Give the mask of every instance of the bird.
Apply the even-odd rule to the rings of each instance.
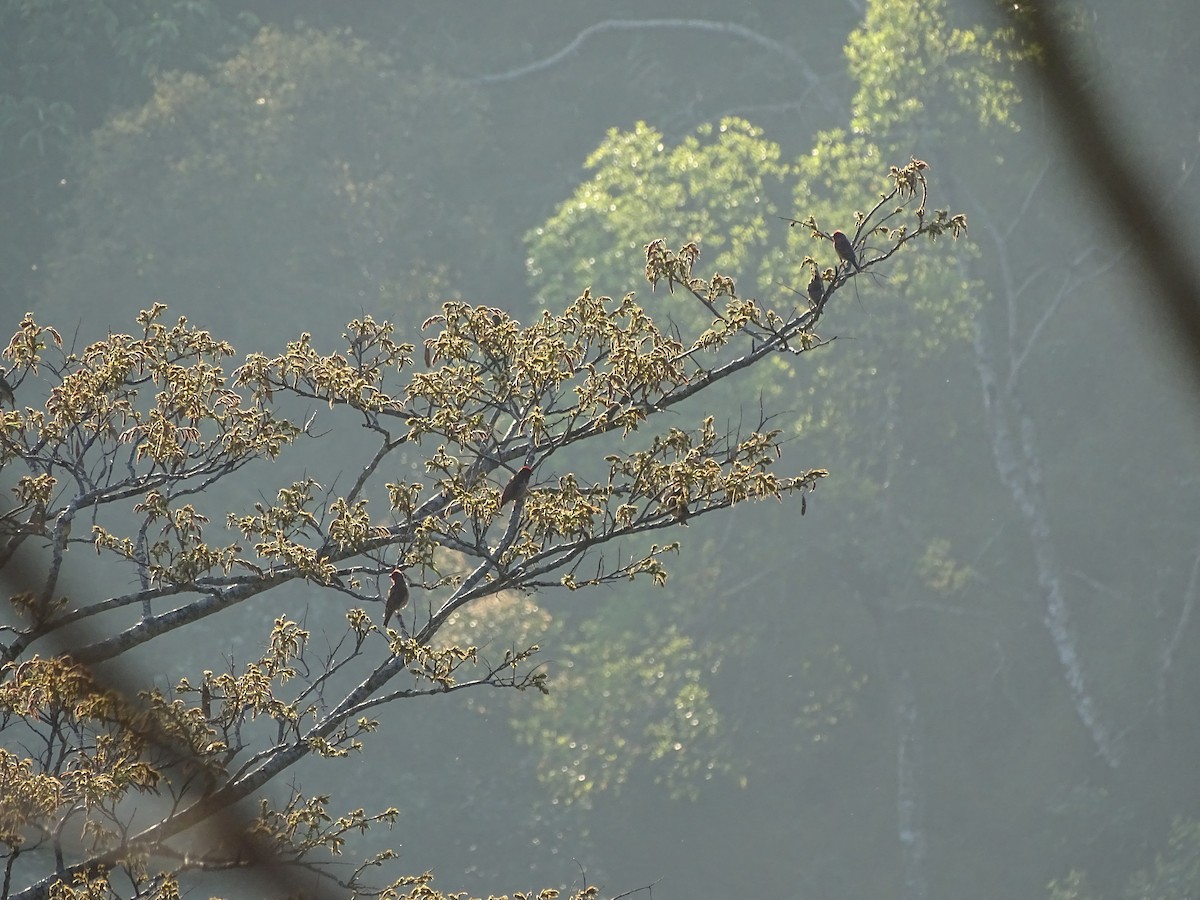
[[[860,270],[860,266],[857,260],[854,248],[851,242],[844,233],[839,230],[832,233],[832,239],[834,248],[841,260],[848,262],[853,266],[856,271]]]
[[[524,465],[510,480],[503,490],[500,500],[501,510],[508,502],[520,503],[527,495],[529,491],[529,484],[533,469],[528,465]]]
[[[819,271],[814,268],[813,276],[808,285],[807,292],[812,306],[815,307],[819,305],[824,295],[824,290],[823,281]]]
[[[15,406],[15,396],[11,385],[6,377],[6,373],[0,370],[0,403],[6,403]]]
[[[383,624],[385,629],[391,617],[398,614],[405,608],[409,600],[409,588],[403,573],[403,567],[397,566],[390,571],[391,585],[385,603],[385,610]]]
[[[675,499],[673,513],[677,522],[685,527],[688,527],[687,521],[690,516],[690,510],[687,502],[686,495],[681,493]]]

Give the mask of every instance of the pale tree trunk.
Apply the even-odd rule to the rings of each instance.
[[[909,670],[903,670],[894,689],[894,701],[897,732],[897,826],[902,858],[903,886],[901,897],[905,900],[925,900],[928,896],[928,887],[925,877],[925,867],[927,847],[923,821],[919,779],[921,750],[915,694]]]
[[[1197,595],[1200,591],[1200,544],[1193,553],[1193,561],[1189,580],[1184,593],[1179,613],[1169,634],[1162,637],[1157,670],[1155,704],[1160,740],[1169,741],[1168,693],[1170,672],[1180,650],[1196,605]],[[1166,612],[1155,599],[1155,618],[1166,621]]]
[[[1008,338],[998,355],[988,314],[982,312],[977,319],[974,339],[976,364],[983,389],[985,420],[998,476],[1014,501],[1029,538],[1044,608],[1043,621],[1051,636],[1076,714],[1103,760],[1114,769],[1120,762],[1119,752],[1086,681],[1078,646],[1078,637],[1067,605],[1062,568],[1056,553],[1043,486],[1042,463],[1033,420],[1024,408],[1021,393],[1021,371],[1042,330],[1056,312],[1064,298],[1081,284],[1071,273],[1078,267],[1070,262],[1063,265],[1064,276],[1056,291],[1045,287],[1050,277],[1045,271],[1023,272],[1024,282],[1016,283],[1006,256],[1008,234],[999,233],[984,214],[984,227],[994,242],[993,258],[1003,283],[998,299],[1008,311]],[[1023,314],[1017,303],[1023,294],[1035,290],[1046,290],[1049,296],[1039,297],[1037,321]],[[1022,325],[1030,325],[1025,334]]]

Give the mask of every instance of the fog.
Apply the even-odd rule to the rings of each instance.
[[[1198,594],[1200,590],[1200,408],[1193,373],[1156,304],[1146,263],[1071,155],[1032,63],[1014,60],[994,4],[977,2],[612,3],[261,3],[109,4],[110,24],[91,8],[0,11],[5,281],[0,316],[11,334],[26,309],[78,345],[136,327],[135,316],[157,300],[246,353],[276,354],[304,331],[327,353],[356,316],[395,321],[399,339],[421,344],[420,324],[450,299],[497,307],[525,323],[564,307],[586,288],[615,298],[635,291],[651,316],[686,327],[708,316],[694,301],[645,283],[643,245],[699,243],[699,270],[734,276],[740,294],[790,309],[808,280],[807,254],[833,266],[833,252],[788,217],[846,230],[877,201],[890,166],[926,160],[931,207],[966,214],[966,236],[916,242],[840,291],[821,325],[828,346],[778,363],[680,412],[680,428],[708,414],[734,425],[766,408],[787,435],[785,465],[831,471],[814,495],[742,506],[681,528],[664,587],[646,581],[531,594],[524,618],[481,612],[469,639],[495,658],[522,641],[539,643],[551,693],[478,691],[386,704],[361,756],[305,763],[298,782],[345,808],[396,805],[399,821],[366,837],[364,847],[398,846],[403,870],[434,872],[441,890],[490,894],[597,882],[609,896],[653,883],[656,897],[1052,897],[1162,897],[1196,896],[1200,844]],[[1147,10],[1115,0],[1071,7],[1081,70],[1154,195],[1163,233],[1191,234],[1197,224],[1200,6],[1177,0]],[[345,612],[295,583],[148,644],[135,662],[158,685],[257,652],[275,615],[294,615],[333,642]],[[216,521],[304,473],[344,486],[366,437],[349,428],[204,496]],[[63,568],[72,586],[125,583],[81,547]],[[422,479],[421,451],[410,450],[387,478]]]

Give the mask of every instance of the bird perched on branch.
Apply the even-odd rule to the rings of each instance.
[[[533,469],[528,465],[524,465],[512,477],[503,490],[500,500],[501,510],[508,502],[520,503],[527,495],[529,491],[529,484]]]
[[[832,233],[832,239],[835,251],[841,260],[850,263],[857,272],[861,268],[857,260],[855,251],[853,245],[848,237],[839,230]]]
[[[386,629],[392,616],[397,615],[405,608],[409,600],[409,588],[403,573],[403,567],[397,566],[390,572],[391,584],[385,603],[385,609],[383,625]]]
[[[686,495],[681,493],[675,497],[672,510],[677,522],[685,527],[688,527],[687,521],[690,516],[690,511],[686,497]]]
[[[6,373],[0,369],[0,404],[6,404],[15,405],[15,396],[11,385],[6,378]]]
[[[808,296],[813,307],[818,306],[823,298],[824,294],[824,286],[820,271],[814,268],[813,276],[808,285],[807,290]]]

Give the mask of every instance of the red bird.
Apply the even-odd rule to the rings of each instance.
[[[856,271],[861,269],[857,260],[853,245],[846,235],[839,230],[832,233],[832,238],[835,250],[841,260],[848,262],[853,266]]]
[[[824,295],[824,290],[823,281],[819,271],[814,268],[813,276],[808,285],[807,292],[812,306],[815,307],[819,305]]]
[[[510,480],[505,487],[501,495],[500,504],[501,510],[508,502],[520,503],[527,495],[529,491],[529,484],[533,469],[528,465],[524,465]]]
[[[402,567],[398,566],[391,571],[390,576],[392,583],[385,602],[385,613],[383,623],[385,629],[391,617],[400,613],[406,606],[409,600],[409,588],[404,576]]]

